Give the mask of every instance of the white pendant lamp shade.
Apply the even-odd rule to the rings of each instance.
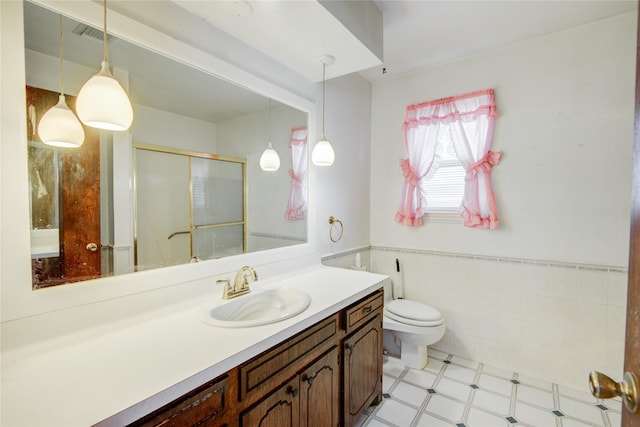
[[[262,170],[267,171],[277,171],[280,166],[280,159],[277,153],[273,148],[270,141],[267,148],[262,154],[260,158],[260,166]],[[271,141],[271,128],[272,124],[271,115],[271,99],[269,99],[269,118],[268,122],[269,134],[268,140]]]
[[[262,154],[260,158],[260,166],[262,170],[267,171],[277,171],[280,166],[280,161],[279,157],[277,153],[273,148],[271,142],[269,142],[268,147]]]
[[[312,163],[317,166],[330,166],[334,163],[335,155],[333,148],[325,135],[325,79],[326,66],[334,63],[335,58],[329,55],[325,55],[320,58],[320,61],[323,65],[322,90],[322,139],[316,143],[312,152]]]
[[[325,140],[322,140],[317,142],[312,152],[312,161],[314,165],[319,166],[330,166],[334,163],[335,157],[334,151],[329,141]]]
[[[61,94],[57,105],[48,110],[41,119],[38,126],[38,134],[41,140],[46,144],[59,147],[72,148],[78,147],[83,144],[85,136],[83,128],[80,122],[73,112],[66,104],[65,96]]]
[[[103,61],[101,71],[88,80],[81,89],[76,100],[76,108],[79,118],[85,125],[101,129],[120,131],[127,130],[130,126],[133,120],[133,110],[127,94],[119,83],[113,76],[109,70],[108,62]]]
[[[71,148],[78,147],[83,144],[85,135],[84,130],[80,122],[76,116],[67,105],[64,93],[63,43],[63,24],[62,15],[59,15],[59,53],[60,69],[59,73],[60,83],[60,93],[58,103],[47,111],[42,117],[38,125],[38,134],[41,140],[46,144],[53,146]]]

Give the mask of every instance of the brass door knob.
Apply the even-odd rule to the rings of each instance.
[[[592,395],[597,398],[606,399],[621,396],[627,409],[630,413],[635,413],[638,409],[640,397],[638,393],[638,380],[634,374],[630,372],[625,372],[622,381],[618,383],[606,375],[596,371],[592,371],[589,375],[589,385]]]
[[[91,252],[96,252],[98,249],[98,245],[95,243],[89,243],[86,245],[86,249]]]

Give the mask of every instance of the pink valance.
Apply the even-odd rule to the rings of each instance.
[[[485,115],[493,117],[497,117],[497,113],[493,88],[484,90],[471,92],[455,96],[438,99],[408,106],[406,112],[404,127],[413,126],[435,122],[439,124],[448,124],[454,120],[472,120],[478,117],[478,115]]]
[[[292,128],[289,146],[307,144],[307,126]]]

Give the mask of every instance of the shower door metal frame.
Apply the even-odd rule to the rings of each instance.
[[[247,198],[248,194],[247,185],[247,174],[246,159],[223,155],[154,145],[145,143],[135,142],[132,144],[133,156],[133,183],[132,181],[134,202],[133,208],[134,266],[137,267],[138,263],[138,224],[137,161],[137,150],[142,150],[184,156],[189,158],[189,228],[188,232],[190,236],[190,258],[194,256],[194,250],[193,246],[194,236],[194,231],[200,229],[219,228],[227,226],[243,225],[243,253],[247,253]],[[194,225],[193,220],[193,183],[192,164],[193,158],[201,158],[241,164],[242,168],[242,185],[243,189],[242,200],[243,206],[242,221],[238,221],[215,224],[199,225]]]

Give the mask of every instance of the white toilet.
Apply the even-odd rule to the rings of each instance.
[[[446,328],[444,320],[440,312],[431,306],[419,302],[403,299],[393,299],[391,288],[392,284],[388,282],[385,286],[385,296],[383,326],[383,348],[393,355],[399,353],[402,364],[410,368],[421,369],[427,365],[427,346],[437,343],[444,335]]]

